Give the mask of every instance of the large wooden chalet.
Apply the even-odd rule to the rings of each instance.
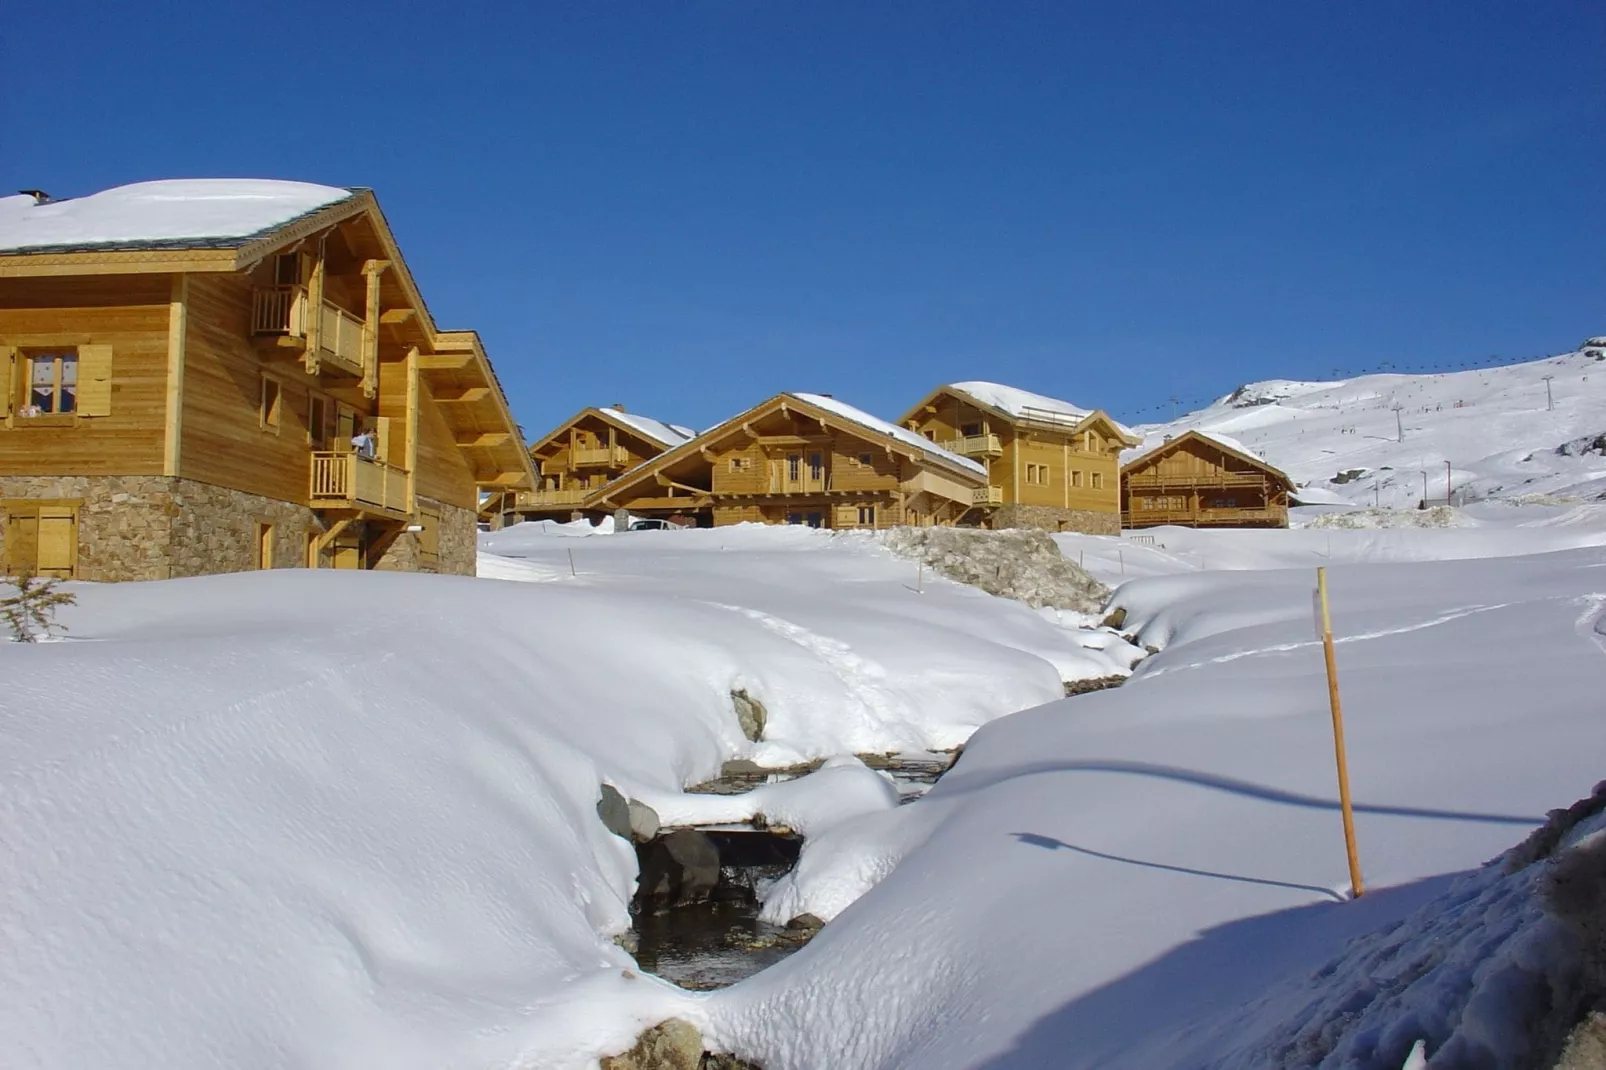
[[[1136,444],[1141,440],[1102,411],[1082,409],[1064,401],[990,382],[964,382],[939,386],[902,417],[902,425],[947,450],[985,465],[989,483],[983,511],[972,519],[984,527],[1023,527],[1114,534],[1120,530],[1119,452]]]
[[[102,580],[151,579],[272,567],[390,568],[471,574],[474,566],[477,487],[534,489],[534,471],[481,343],[475,333],[436,328],[371,191],[245,179],[144,182],[58,202],[37,194],[0,199],[0,359],[10,375],[0,412],[0,535],[5,571]]]
[[[624,510],[636,515],[667,517],[703,527],[755,522],[843,529],[955,523],[976,511],[989,492],[982,465],[949,452],[926,439],[824,395],[782,393],[635,468],[588,496],[581,506],[588,515]]]
[[[1239,442],[1193,429],[1133,455],[1122,468],[1122,523],[1129,528],[1158,526],[1286,528],[1292,482],[1286,474],[1254,455]]]
[[[580,504],[627,471],[693,438],[694,430],[625,411],[622,406],[584,408],[531,446],[529,450],[540,480],[537,489],[511,491],[486,504],[499,522],[549,519],[567,521],[582,516]]]

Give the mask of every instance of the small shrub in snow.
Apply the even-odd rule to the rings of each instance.
[[[3,581],[16,588],[16,594],[0,599],[0,611],[16,642],[34,642],[50,636],[53,629],[67,630],[53,620],[58,607],[75,604],[75,595],[57,589],[60,579],[25,575],[7,578]]]
[[[898,527],[881,533],[883,543],[896,554],[923,562],[940,575],[957,582],[975,586],[991,594],[1020,601],[1035,608],[1049,607],[1093,614],[1101,610],[1110,590],[1065,557],[1048,532],[1028,529],[989,530],[946,527]]]

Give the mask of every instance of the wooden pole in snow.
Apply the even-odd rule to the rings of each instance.
[[[577,575],[575,568],[573,556],[572,552],[572,548],[566,548],[571,572],[571,577],[576,577]]]
[[[1353,898],[1359,898],[1364,892],[1358,856],[1347,768],[1347,759],[1334,645],[1331,629],[1325,567],[1317,567],[1317,592],[1320,614],[1319,624],[1321,633],[1329,692],[1338,783],[1349,872]]]

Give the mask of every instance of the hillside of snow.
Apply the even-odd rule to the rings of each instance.
[[[1139,426],[1146,445],[1125,455],[1129,458],[1170,436],[1194,429],[1234,439],[1311,490],[1304,500],[1413,509],[1422,498],[1443,500],[1448,492],[1456,500],[1544,501],[1555,498],[1593,500],[1606,496],[1606,346],[1591,340],[1580,351],[1533,362],[1484,369],[1429,375],[1377,374],[1330,382],[1271,380],[1244,385],[1209,406],[1168,423]]]

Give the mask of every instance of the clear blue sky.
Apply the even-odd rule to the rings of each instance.
[[[1564,351],[1606,324],[1606,5],[1597,1],[993,3],[751,0],[499,4],[219,3],[96,5],[60,1],[13,9],[0,36],[0,181],[66,196],[137,180],[183,176],[265,176],[374,187],[439,324],[482,331],[519,418],[532,436],[583,405],[609,403],[704,427],[780,389],[822,391],[893,417],[939,382],[989,377],[1136,419],[1267,376],[1320,377],[1390,361],[1409,367]]]

